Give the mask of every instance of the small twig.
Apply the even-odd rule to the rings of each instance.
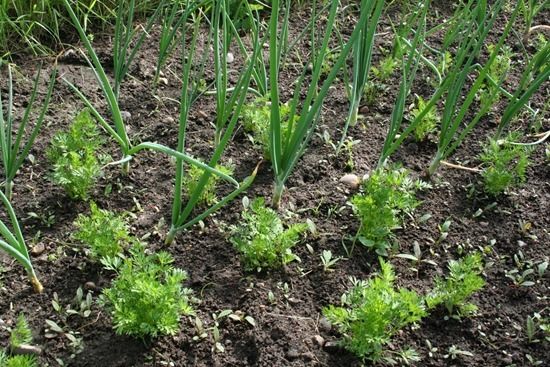
[[[538,31],[540,30],[545,31],[543,30],[550,31],[550,25],[537,25],[532,27],[526,32],[525,33],[523,39],[524,43],[527,43],[529,37],[534,31]]]
[[[93,325],[94,324],[98,321],[102,314],[100,310],[95,320],[82,326],[77,329],[77,331],[80,331],[84,329],[89,326]]]
[[[535,137],[539,137],[541,138],[536,141],[528,143],[523,143],[511,142],[510,144],[514,145],[527,146],[531,146],[540,144],[546,141],[550,136],[550,130],[547,131],[543,133],[532,135],[531,136]]]
[[[446,161],[441,161],[441,164],[448,167],[452,168],[459,169],[471,172],[479,173],[483,171],[477,168],[468,167],[451,163]]]
[[[288,318],[292,319],[303,320],[308,320],[315,321],[313,318],[309,317],[303,317],[290,315],[286,315],[282,314],[274,313],[267,312],[266,315],[270,315],[271,316]]]

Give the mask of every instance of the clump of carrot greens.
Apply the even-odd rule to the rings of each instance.
[[[143,338],[164,335],[173,335],[178,331],[181,315],[191,315],[193,311],[189,303],[190,291],[182,286],[182,282],[187,278],[186,272],[172,265],[173,259],[171,255],[164,251],[148,254],[145,251],[144,245],[137,243],[130,249],[130,255],[116,271],[117,275],[111,286],[103,291],[107,304],[113,315],[113,322],[116,333]]]
[[[4,351],[0,351],[0,365],[4,367],[38,367],[37,359],[35,355],[18,355],[8,356]]]
[[[417,141],[424,141],[430,133],[433,133],[436,129],[439,121],[439,117],[435,106],[432,106],[423,116],[416,125],[414,129],[414,136]],[[417,100],[415,106],[411,111],[411,115],[414,120],[423,112],[426,107],[427,103],[421,96],[417,96]]]
[[[256,198],[245,207],[242,213],[242,223],[232,228],[232,235],[230,240],[237,250],[241,253],[244,265],[247,270],[255,270],[260,271],[266,269],[279,267],[300,259],[292,252],[292,248],[298,243],[303,233],[308,229],[308,225],[304,223],[300,223],[291,225],[286,228],[276,211],[265,206],[265,202],[263,198]]]
[[[260,98],[259,97],[254,100],[243,107],[242,114],[242,118],[243,128],[250,133],[250,139],[255,146],[259,146],[262,150],[264,158],[269,159],[270,155],[270,132],[269,128],[270,124],[270,112],[271,108],[268,98],[264,97]],[[290,107],[287,103],[281,105],[280,115],[281,119],[281,130],[283,135],[288,134]]]
[[[24,314],[20,313],[18,317],[15,325],[10,333],[9,344],[11,349],[13,350],[25,344],[30,344],[32,341],[32,331]]]
[[[511,187],[525,182],[526,178],[526,170],[529,162],[528,158],[531,150],[528,146],[514,144],[514,142],[519,140],[520,136],[516,133],[510,133],[503,139],[491,138],[484,146],[480,158],[484,165],[482,172],[484,186],[484,190],[488,193],[494,195],[501,194]]]
[[[203,188],[199,199],[199,203],[203,203],[207,205],[212,205],[218,202],[218,199],[216,195],[217,187],[220,180],[219,176],[211,176]],[[195,165],[190,165],[184,180],[184,186],[188,197],[197,190],[199,181],[203,174],[203,170]],[[231,165],[223,166],[219,164],[214,168],[222,173],[229,176],[233,174],[233,169]]]
[[[435,288],[426,296],[426,302],[429,309],[434,309],[440,305],[444,305],[449,315],[468,316],[477,311],[477,306],[468,302],[468,299],[485,285],[485,281],[480,275],[483,270],[482,259],[480,253],[472,253],[458,260],[453,260],[449,261],[448,266],[449,274],[444,278],[438,276],[435,280]]]
[[[411,179],[407,170],[400,166],[375,169],[362,184],[362,192],[354,196],[351,201],[355,214],[361,222],[356,237],[360,243],[374,250],[380,255],[386,256],[389,250],[394,247],[393,240],[393,231],[401,227],[404,216],[411,213],[420,203],[415,194],[417,190],[428,188],[428,184],[420,180]]]
[[[79,214],[74,224],[78,228],[74,234],[74,238],[82,242],[89,248],[91,257],[94,261],[106,262],[111,265],[116,261],[115,258],[121,256],[125,248],[129,243],[133,242],[124,216],[99,208],[95,202],[90,202],[90,215]]]
[[[419,322],[427,313],[425,309],[423,298],[414,291],[403,288],[396,289],[394,285],[395,275],[392,265],[380,259],[380,273],[369,280],[360,280],[352,279],[352,288],[341,296],[341,306],[331,305],[323,309],[323,314],[337,329],[344,336],[340,343],[347,349],[363,359],[375,362],[380,360],[387,354],[385,348],[387,344],[391,342],[393,336],[405,327]]]
[[[90,192],[101,174],[101,166],[98,158],[98,149],[103,142],[96,124],[92,116],[88,110],[84,109],[75,117],[67,132],[59,132],[52,139],[51,144],[47,152],[47,156],[53,167],[53,172],[52,177],[53,181],[62,186],[67,192],[71,198],[87,200]]]

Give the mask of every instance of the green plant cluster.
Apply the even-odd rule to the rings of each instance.
[[[108,301],[112,311],[114,328],[117,334],[124,334],[142,338],[163,335],[174,335],[178,330],[181,316],[191,314],[193,311],[189,303],[189,290],[182,287],[182,282],[188,277],[183,270],[173,267],[173,257],[163,250],[150,255],[145,253],[144,245],[137,243],[130,250],[131,256],[125,259],[118,271],[117,277],[112,283],[110,288],[104,290],[104,294]]]
[[[426,297],[426,302],[429,309],[432,309],[440,305],[444,305],[451,316],[456,313],[460,316],[467,316],[475,312],[477,308],[474,304],[467,302],[470,297],[484,286],[485,282],[480,275],[483,269],[482,259],[480,253],[472,253],[459,260],[451,260],[448,265],[449,273],[445,279],[438,277],[435,280],[435,287],[431,293]]]
[[[283,222],[279,217],[276,211],[265,206],[265,202],[263,198],[255,198],[242,213],[242,221],[240,225],[233,227],[232,236],[230,240],[235,247],[241,254],[246,269],[260,271],[267,268],[275,268],[300,259],[292,252],[292,248],[299,242],[301,236],[308,228],[307,224],[303,223],[294,224],[285,229]]]
[[[19,355],[9,356],[4,352],[0,350],[0,366],[5,367],[38,367],[38,363],[36,357],[33,355]]]
[[[398,60],[390,55],[379,61],[378,66],[371,66],[371,74],[365,83],[363,91],[363,97],[367,106],[373,106],[379,99],[381,93],[388,89],[388,81],[393,74],[395,70],[400,64]]]
[[[89,247],[91,256],[95,261],[99,261],[112,263],[113,258],[120,256],[123,252],[125,247],[133,241],[128,229],[127,223],[123,215],[116,214],[110,211],[98,208],[97,204],[90,202],[90,215],[79,214],[79,215],[74,223],[78,230],[74,234],[74,238],[82,242]]]
[[[267,97],[258,98],[243,106],[242,111],[242,122],[244,130],[250,134],[250,139],[253,144],[261,148],[265,159],[270,159],[270,115],[271,111],[270,102]],[[286,138],[289,132],[289,119],[291,111],[289,103],[281,104],[280,110],[281,128],[281,133],[284,138]],[[299,116],[294,115],[294,121],[298,121]]]
[[[215,204],[218,200],[216,196],[217,185],[220,180],[219,176],[214,175],[210,175],[208,182],[204,186],[203,190],[199,198],[199,202],[209,205]],[[190,165],[187,174],[184,178],[184,187],[188,196],[197,190],[199,182],[204,172],[202,169],[194,165]],[[224,174],[229,175],[233,175],[233,168],[229,166],[223,166],[218,164],[215,168]]]
[[[396,68],[399,66],[400,62],[396,58],[390,55],[379,61],[378,66],[373,66],[371,70],[374,78],[383,83],[388,81],[388,80],[393,74]]]
[[[451,316],[469,316],[477,310],[476,305],[466,302],[473,294],[484,286],[484,280],[480,275],[483,268],[480,253],[474,253],[457,260],[451,260],[448,265],[449,274],[446,278],[436,277],[434,289],[426,296],[422,296],[413,291],[402,288],[394,289],[395,274],[391,265],[380,258],[380,274],[366,281],[352,279],[353,283],[352,288],[341,296],[342,306],[329,305],[323,309],[323,314],[331,323],[335,325],[343,336],[341,342],[344,347],[361,358],[373,361],[378,361],[387,356],[385,348],[395,334],[408,325],[415,324],[428,315],[428,311],[432,310],[441,305],[445,306]]]
[[[510,70],[512,63],[511,61],[514,56],[512,49],[508,46],[503,46],[500,51],[496,56],[494,61],[490,66],[488,72],[488,76],[499,85],[505,80],[509,70]],[[492,106],[496,104],[500,98],[501,93],[497,86],[491,83],[486,83],[484,87],[480,91],[480,101],[481,105],[487,105]],[[496,46],[493,44],[488,44],[487,49],[489,54],[495,52]]]
[[[23,313],[20,313],[18,317],[15,325],[10,332],[9,343],[10,348],[12,351],[24,344],[30,344],[32,341],[32,331]],[[33,355],[15,355],[9,356],[5,350],[0,350],[0,367],[38,367],[37,358]]]
[[[523,183],[526,178],[526,170],[529,163],[528,156],[529,158],[530,148],[512,143],[520,139],[518,134],[511,133],[503,139],[497,139],[491,138],[484,147],[482,152],[480,158],[484,165],[482,173],[484,184],[484,188],[487,193],[494,195],[498,195],[504,192],[511,187]]]
[[[10,335],[9,343],[11,348],[14,349],[24,344],[29,344],[32,340],[32,331],[28,323],[26,318],[23,313],[20,313],[18,317],[14,328],[11,330]]]
[[[87,200],[90,191],[101,174],[101,167],[97,157],[97,151],[102,143],[97,126],[89,111],[85,109],[78,114],[69,128],[69,132],[60,132],[55,135],[51,141],[51,145],[47,151],[47,156],[53,167],[53,173],[52,178],[54,182],[64,187],[71,198]]]
[[[424,305],[423,298],[413,291],[402,288],[394,289],[395,276],[392,266],[380,259],[381,270],[379,275],[367,281],[354,281],[353,288],[342,296],[342,306],[338,307],[331,305],[323,309],[323,313],[331,323],[335,325],[344,336],[341,344],[361,358],[375,361],[380,360],[383,354],[385,345],[389,343],[394,335],[405,326],[416,323],[427,314]]]
[[[357,239],[364,245],[375,250],[380,255],[387,255],[387,250],[391,248],[392,232],[402,224],[402,217],[406,214],[412,212],[421,202],[415,198],[415,191],[427,188],[427,184],[420,180],[411,179],[407,170],[400,167],[380,168],[372,171],[368,179],[363,182],[363,192],[354,196],[351,200],[355,214],[360,220],[360,227],[357,234]]]
[[[23,0],[0,1],[0,55],[26,51],[38,55],[51,54],[62,42],[67,41],[65,31],[70,23],[70,19],[61,1],[45,0],[37,0],[33,1]],[[108,24],[115,18],[118,0],[75,0],[73,5],[79,19],[86,28],[98,29]],[[136,9],[136,14],[142,15],[151,13],[159,4],[161,0],[140,0]]]
[[[417,141],[424,141],[428,135],[436,130],[439,119],[436,108],[435,107],[431,107],[420,120],[414,128],[414,136]],[[415,119],[425,110],[427,106],[427,102],[420,96],[418,96],[416,105],[411,112],[413,119]]]

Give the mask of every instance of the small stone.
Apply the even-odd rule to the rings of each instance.
[[[87,290],[93,290],[97,289],[97,287],[95,283],[93,282],[89,281],[84,284],[84,289]]]
[[[168,85],[168,79],[166,78],[159,78],[159,84]]]
[[[66,58],[77,58],[79,57],[77,53],[74,49],[68,49],[64,52],[63,57]]]
[[[320,335],[316,335],[312,338],[315,343],[321,347],[323,347],[325,343],[325,339]]]
[[[124,122],[128,122],[131,118],[132,116],[130,112],[126,111],[121,111],[121,116]]]
[[[319,328],[324,331],[326,332],[330,332],[332,328],[332,325],[330,321],[324,317],[322,317],[319,321]]]
[[[230,52],[228,52],[226,58],[227,63],[233,63],[235,59],[233,54]]]
[[[368,105],[367,107],[366,105],[361,107],[360,107],[359,111],[358,111],[360,115],[367,115],[369,111]]]
[[[173,121],[175,121],[173,117],[169,116],[167,116],[164,118],[164,122],[168,124],[171,124],[175,122]]]
[[[38,256],[42,254],[45,250],[45,245],[42,243],[38,243],[38,244],[32,247],[30,253],[34,256]]]
[[[287,299],[289,300],[288,301],[292,304],[297,304],[301,302],[300,300],[296,298],[291,297]]]
[[[335,350],[339,349],[339,345],[338,342],[334,341],[328,341],[324,344],[324,348],[328,350]]]
[[[300,357],[300,354],[296,349],[292,348],[287,353],[287,357],[291,359],[295,359]]]
[[[23,355],[21,354],[28,355],[38,355],[42,354],[42,348],[36,346],[24,344],[22,344],[17,347],[13,349],[13,353],[16,354]]]
[[[357,175],[353,174],[347,174],[343,176],[339,181],[354,189],[358,187],[361,181]]]

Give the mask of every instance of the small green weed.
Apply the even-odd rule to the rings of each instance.
[[[337,51],[329,51],[325,56],[322,63],[321,68],[321,74],[323,77],[327,77],[330,73],[332,70],[335,63],[340,55],[341,54]]]
[[[491,65],[489,69],[488,76],[495,82],[500,85],[501,83],[506,77],[511,67],[511,61],[514,56],[511,48],[507,46],[503,46],[501,49],[501,53],[496,56],[495,60]],[[489,82],[484,86],[480,92],[480,102],[482,106],[496,104],[500,98],[501,90],[495,90],[496,86]],[[493,53],[495,49],[495,44],[488,44],[487,49],[489,54]]]
[[[447,74],[448,71],[452,63],[453,59],[452,60],[452,55],[449,51],[445,51],[441,58],[441,59],[437,66],[438,71],[443,75]]]
[[[19,313],[15,327],[11,330],[10,335],[9,343],[12,350],[24,344],[28,344],[32,342],[32,332],[25,316],[23,313]]]
[[[415,196],[416,190],[427,188],[429,185],[420,180],[412,180],[406,169],[397,167],[375,169],[363,184],[363,192],[354,196],[351,201],[356,215],[360,220],[361,224],[357,234],[357,239],[364,245],[375,250],[380,255],[386,256],[391,244],[393,230],[401,226],[403,215],[412,212],[420,203]]]
[[[467,316],[475,312],[477,308],[474,304],[466,302],[470,297],[484,286],[485,282],[480,275],[483,269],[482,259],[480,253],[472,253],[459,260],[451,260],[448,265],[449,273],[445,280],[439,276],[435,280],[435,287],[426,298],[426,302],[429,309],[433,309],[440,305],[444,305],[450,315]]]
[[[395,68],[399,66],[399,61],[392,56],[387,56],[379,62],[378,66],[373,66],[371,69],[373,75],[377,80],[381,82],[385,82],[394,74]]]
[[[130,249],[131,257],[125,260],[110,288],[104,290],[104,294],[111,306],[113,317],[114,328],[117,334],[124,334],[142,338],[168,334],[173,335],[178,331],[181,314],[192,314],[193,310],[189,304],[189,290],[182,287],[182,282],[188,277],[183,270],[172,267],[173,257],[166,252],[162,251],[147,256],[143,244],[136,244]]]
[[[1,366],[10,367],[37,367],[38,365],[36,358],[34,355],[16,355],[8,358],[3,362],[6,364],[1,364]],[[0,362],[2,362],[1,358]]]
[[[379,95],[384,91],[384,86],[374,81],[370,80],[368,80],[365,84],[365,86],[363,92],[363,99],[366,105],[371,107],[375,105],[375,104],[378,100]]]
[[[510,133],[506,138],[498,140],[489,138],[489,142],[484,146],[483,151],[480,157],[485,166],[482,172],[482,176],[484,181],[484,188],[486,192],[493,195],[497,195],[502,193],[510,187],[516,185],[522,184],[525,180],[526,169],[529,163],[528,158],[530,150],[524,146],[511,144],[519,139],[519,134]]]
[[[68,132],[60,132],[53,137],[50,148],[47,151],[47,156],[49,160],[53,165],[53,181],[63,186],[71,198],[87,200],[89,193],[101,173],[100,163],[96,157],[96,151],[102,143],[97,127],[89,111],[84,109],[75,117],[74,121],[71,125]]]
[[[128,230],[128,227],[123,215],[119,215],[109,211],[98,208],[94,202],[90,202],[90,215],[79,214],[74,224],[78,228],[73,237],[89,246],[91,257],[96,261],[107,261],[112,262],[112,259],[121,255],[125,248],[131,241],[131,237]]]
[[[299,240],[302,234],[308,229],[308,225],[305,223],[294,224],[285,229],[282,221],[275,210],[266,207],[263,198],[256,198],[242,211],[242,224],[232,227],[232,236],[230,240],[237,250],[241,253],[246,270],[255,270],[260,271],[266,268],[274,268],[299,259],[296,255],[292,253],[292,248]]]
[[[335,325],[344,337],[342,344],[349,350],[361,358],[377,361],[383,358],[385,345],[391,341],[392,336],[408,325],[416,323],[426,315],[423,299],[415,292],[402,288],[394,289],[395,274],[391,265],[380,259],[381,270],[379,275],[367,281],[353,280],[353,287],[342,296],[342,306],[338,307],[331,305],[323,309],[323,313],[328,320]]]
[[[414,131],[414,136],[417,141],[424,141],[429,134],[435,131],[439,119],[436,108],[432,107],[424,116],[419,123],[415,126]],[[424,111],[428,103],[420,96],[417,96],[417,100],[415,108],[412,109],[411,114],[413,120]]]
[[[270,147],[270,139],[269,135],[270,127],[270,103],[268,99],[264,97],[265,98],[257,98],[253,101],[243,106],[242,111],[242,121],[244,130],[250,133],[250,139],[253,145],[261,147],[265,159],[269,159],[270,155],[269,151]],[[281,133],[284,137],[288,134],[288,130],[290,110],[288,103],[286,103],[281,105],[280,115],[281,117]],[[295,116],[294,121],[298,120],[300,116]]]
[[[209,178],[207,183],[204,187],[204,189],[199,198],[199,202],[209,205],[213,205],[217,202],[216,191],[216,186],[220,179],[219,176],[211,175]],[[187,195],[189,195],[195,191],[200,180],[204,172],[204,170],[194,165],[190,165],[187,174],[184,178],[184,185]],[[233,175],[233,169],[234,168],[220,165],[216,165],[216,169],[227,175]]]

